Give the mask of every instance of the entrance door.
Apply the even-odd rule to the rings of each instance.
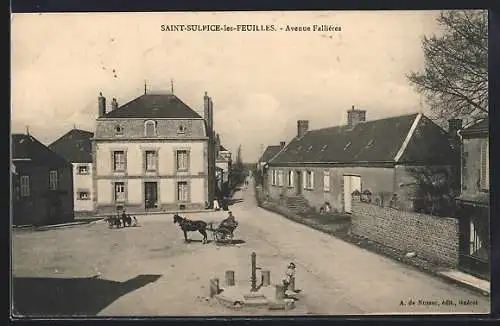
[[[361,191],[361,180],[360,176],[346,175],[343,176],[344,190],[344,212],[348,213],[352,213],[352,193],[357,189],[360,193]]]
[[[148,209],[152,209],[157,208],[157,182],[145,182],[144,192],[145,198],[145,208]]]
[[[295,175],[296,193],[297,195],[301,195],[303,186],[302,183],[302,175],[300,171],[296,171]]]

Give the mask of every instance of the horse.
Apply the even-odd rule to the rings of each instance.
[[[112,228],[114,226],[118,228],[120,228],[122,226],[122,222],[120,218],[114,216],[110,216],[106,218],[106,222],[107,221],[110,228]]]
[[[177,214],[176,213],[173,217],[173,222],[178,224],[183,232],[184,236],[185,242],[189,242],[190,241],[187,237],[187,232],[193,232],[197,231],[203,235],[203,238],[202,243],[205,244],[208,242],[207,232],[206,231],[207,227],[207,223],[203,221],[199,220],[190,220],[186,218],[184,218]]]

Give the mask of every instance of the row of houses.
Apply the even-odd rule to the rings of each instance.
[[[113,99],[109,109],[106,104],[106,99],[101,93],[98,98],[98,110],[94,132],[77,129],[70,130],[47,147],[28,134],[14,134],[12,138],[12,150],[13,200],[13,224],[40,224],[71,220],[74,213],[109,214],[122,209],[135,213],[172,211],[211,208],[214,199],[222,196],[221,189],[229,182],[231,167],[231,152],[223,147],[213,125],[213,101],[205,92],[204,99],[204,117],[200,115],[172,93],[146,93],[121,106]]]
[[[456,179],[457,189],[449,189],[460,208],[453,217],[459,218],[461,265],[466,269],[485,272],[489,267],[489,175],[488,118],[482,119],[467,126],[462,126],[462,120],[456,119],[449,120],[448,130],[443,129],[422,113],[418,113],[366,121],[366,110],[357,109],[353,106],[347,113],[347,124],[309,131],[309,120],[297,120],[297,134],[290,141],[267,147],[258,162],[262,177],[263,190],[271,200],[305,204],[318,209],[326,203],[336,212],[352,213],[352,193],[369,195],[376,202],[397,200],[399,210],[420,211],[422,203],[422,190],[415,174],[426,173],[433,184],[440,183],[451,186]]]

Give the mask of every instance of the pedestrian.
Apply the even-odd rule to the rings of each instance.
[[[294,263],[292,262],[290,262],[285,273],[285,276],[283,280],[283,285],[285,286],[285,290],[289,289],[289,286],[291,291],[295,291],[294,287],[295,279],[295,271],[296,267]]]
[[[213,207],[215,211],[219,211],[220,209],[218,198],[217,197],[215,199],[214,198]]]

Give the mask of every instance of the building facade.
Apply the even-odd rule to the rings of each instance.
[[[268,185],[269,181],[268,169],[269,169],[268,163],[272,159],[285,147],[286,142],[282,141],[279,145],[271,145],[266,148],[259,159],[257,163],[257,170],[258,174],[257,177],[260,180],[257,180],[258,184],[264,185]],[[265,191],[269,188],[264,186],[263,190]]]
[[[74,128],[49,145],[50,149],[71,163],[72,167],[73,181],[73,188],[74,210],[76,214],[86,214],[93,213],[94,209],[94,197],[92,175],[92,151],[91,140],[94,136],[93,132],[78,129]]]
[[[174,211],[206,208],[213,195],[215,172],[215,163],[210,152],[212,146],[212,99],[205,94],[204,103],[205,118],[203,118],[173,94],[144,94],[120,107],[114,98],[111,110],[106,113],[106,98],[99,96],[99,116],[96,121],[95,135],[92,140],[94,204],[95,210],[98,214],[108,214],[124,208],[131,212]]]
[[[12,161],[11,165],[12,189],[12,225],[41,225],[62,223],[74,220],[73,209],[73,185],[71,164],[51,150],[29,134],[12,134]]]
[[[229,180],[231,173],[232,160],[232,156],[231,152],[224,147],[221,143],[219,135],[217,133],[215,140],[216,141],[215,145],[216,157],[216,179],[217,191],[222,191],[225,184],[229,184]]]
[[[269,169],[264,182],[269,196],[275,200],[290,199],[305,200],[310,206],[318,208],[327,203],[333,210],[350,213],[352,208],[352,195],[355,191],[368,194],[375,201],[397,201],[398,207],[407,210],[414,210],[418,204],[416,175],[422,170],[429,170],[443,178],[453,178],[458,169],[457,149],[455,144],[457,127],[451,123],[450,135],[422,114],[414,114],[369,121],[365,121],[366,111],[352,108],[348,113],[348,121],[346,125],[313,130],[309,130],[309,121],[300,119],[297,123],[297,136],[293,139],[268,162]]]
[[[457,201],[461,207],[459,224],[460,232],[460,266],[463,270],[483,278],[490,279],[491,257],[490,222],[490,170],[489,147],[489,119],[485,118],[474,123],[459,132],[462,138],[461,191]]]

